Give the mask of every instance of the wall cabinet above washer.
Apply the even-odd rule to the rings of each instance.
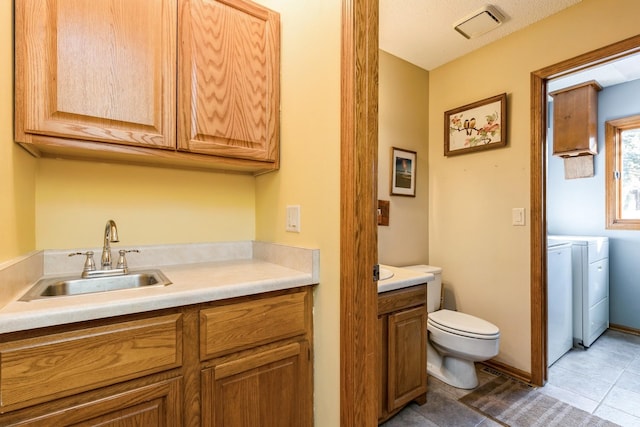
[[[564,157],[589,154],[593,155],[597,154],[597,92],[603,88],[594,80],[548,93],[553,99],[553,155]]]

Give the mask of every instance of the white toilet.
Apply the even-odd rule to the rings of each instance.
[[[440,309],[441,294],[442,290],[441,268],[427,265],[413,265],[406,268],[434,274],[435,280],[428,283],[428,294],[427,298],[428,320],[427,373],[454,387],[465,389],[471,389],[477,387],[478,383],[474,362],[481,362],[496,356],[499,351],[499,343],[500,333],[498,327],[482,319],[463,313],[444,309]]]

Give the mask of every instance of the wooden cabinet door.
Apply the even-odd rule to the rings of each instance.
[[[554,98],[553,109],[553,155],[560,155],[597,154],[597,129],[598,91],[602,89],[596,81],[591,81],[549,93]]]
[[[387,347],[388,335],[387,327],[388,321],[388,316],[384,315],[378,317],[378,323],[377,327],[378,331],[378,341],[379,357],[377,358],[378,364],[378,369],[380,380],[378,394],[378,419],[380,423],[387,418],[389,414],[387,410],[387,375],[388,345]]]
[[[254,3],[241,0],[184,0],[179,19],[178,79],[179,83],[178,116],[178,149],[197,153],[278,163],[279,131],[279,15]]]
[[[56,0],[21,0],[15,2],[16,52],[16,140],[23,143],[59,144],[59,138],[65,138],[67,145],[96,149],[93,141],[159,148],[175,148],[176,96],[176,0]]]
[[[389,411],[400,407],[413,400],[418,399],[423,402],[426,397],[427,387],[426,356],[427,322],[427,314],[425,305],[394,313],[388,316],[388,405]]]
[[[283,345],[227,361],[202,371],[202,426],[229,427],[293,427],[310,426],[312,422],[311,410],[310,369],[308,343],[303,341]]]
[[[0,425],[41,426],[104,426],[120,427],[141,426],[177,426],[182,425],[182,417],[181,378],[174,378],[168,380],[103,397],[92,401],[66,407],[62,406],[56,406],[48,413],[40,413],[36,407],[22,413],[8,414],[0,419]]]

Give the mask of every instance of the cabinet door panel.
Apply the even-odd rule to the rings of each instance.
[[[163,0],[151,2],[144,0],[24,0],[16,3],[16,140],[31,143],[33,138],[53,136],[78,140],[107,142],[161,148],[175,148],[176,12],[176,0]]]
[[[180,22],[179,65],[180,97],[178,103],[178,146],[180,150],[222,156],[276,162],[278,158],[279,114],[279,15],[256,4],[239,0],[191,0],[181,13]]]
[[[387,316],[382,316],[378,318],[377,326],[378,332],[378,347],[379,351],[378,364],[378,369],[381,381],[380,382],[378,393],[378,419],[382,420],[386,418],[388,414],[387,409],[387,362],[388,358],[387,349],[388,334],[387,329],[388,320]]]
[[[403,311],[389,315],[388,324],[389,353],[388,366],[388,404],[390,410],[401,406],[427,392],[426,351],[427,315],[425,306]]]
[[[272,427],[288,427],[309,426],[311,421],[306,409],[310,386],[306,381],[308,369],[308,346],[305,341],[271,349],[210,368],[202,371],[202,426],[247,427],[255,426]]]
[[[553,109],[554,124],[553,135],[553,155],[560,155],[597,154],[597,101],[598,91],[602,89],[596,81],[590,81],[549,93],[554,98]]]

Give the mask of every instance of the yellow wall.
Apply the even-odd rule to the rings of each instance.
[[[379,262],[397,266],[426,263],[428,259],[428,224],[427,220],[428,204],[428,119],[429,73],[420,68],[383,51],[380,51],[379,76],[379,141],[378,164],[378,199],[390,201],[390,217],[389,226],[378,226],[378,250]],[[400,148],[416,152],[416,197],[390,196],[391,147]]]
[[[256,236],[258,240],[273,241],[298,246],[315,247],[321,250],[321,282],[314,295],[314,354],[315,426],[339,426],[340,402],[339,382],[340,326],[339,250],[340,162],[340,82],[341,0],[294,1],[286,0],[260,0],[259,2],[281,13],[282,34],[281,117],[281,170],[276,174],[268,174],[257,178],[256,203]],[[301,205],[301,233],[285,232],[285,209],[287,205]]]
[[[637,17],[640,13],[640,3],[635,0],[584,0],[576,5],[512,35],[430,72],[429,176],[430,180],[429,223],[429,263],[443,267],[443,276],[446,286],[452,289],[459,310],[484,318],[496,324],[501,330],[501,351],[497,359],[522,370],[530,372],[530,187],[530,72],[638,34]],[[442,119],[444,111],[504,92],[508,92],[508,147],[446,158],[443,154],[443,132]],[[522,227],[511,226],[511,210],[515,207],[525,207],[527,211],[527,225]]]
[[[37,171],[36,210],[36,241],[38,249],[93,247],[101,247],[105,221],[113,218],[118,225],[120,245],[127,246],[135,245],[250,240],[255,238],[255,178],[251,176],[166,169],[160,168],[63,160],[39,159]]]
[[[28,252],[35,248],[34,206],[34,194],[35,180],[34,176],[35,162],[33,158],[13,143],[13,36],[12,1],[1,1],[0,6],[0,38],[0,120],[0,262],[10,259]]]

